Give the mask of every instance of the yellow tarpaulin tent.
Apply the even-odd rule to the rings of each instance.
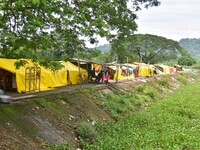
[[[67,75],[66,78],[67,80],[67,84],[78,84],[80,83],[79,72],[79,67],[68,61],[66,62],[61,62],[65,67],[67,71]],[[88,73],[87,70],[86,70],[82,68],[80,68],[80,73],[83,81],[87,81],[88,77]]]
[[[169,66],[164,65],[160,64],[159,65],[155,65],[159,70],[163,72],[163,74],[170,74],[170,71]]]
[[[32,88],[30,87],[27,88],[27,85],[33,86],[34,83],[27,84],[26,71],[26,67],[31,67],[35,66],[35,64],[29,60],[25,60],[29,62],[25,66],[21,67],[18,69],[16,69],[15,65],[14,65],[17,60],[13,59],[6,59],[0,58],[0,68],[12,73],[13,74],[16,76],[16,82],[17,92],[21,93],[22,92],[27,92],[27,89]],[[54,87],[65,86],[67,82],[66,79],[67,72],[65,68],[59,70],[54,72],[41,66],[37,65],[40,69],[40,81],[38,81],[40,84],[40,91],[42,91],[50,89]]]
[[[154,74],[154,69],[152,65],[143,64],[139,64],[139,67],[138,76],[144,77],[147,76],[153,76]]]
[[[127,77],[128,76],[124,75],[122,68],[125,70],[128,68],[124,66],[123,65],[121,69],[120,66],[117,71],[117,67],[113,65],[114,66],[109,66],[107,67],[115,71],[114,75],[113,76],[113,80],[117,80],[117,79],[121,80],[129,78],[128,79],[134,78],[134,74],[133,73]]]

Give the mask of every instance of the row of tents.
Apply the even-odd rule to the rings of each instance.
[[[109,72],[110,76],[110,79],[115,80],[125,79],[130,78],[128,79],[134,78],[140,76],[142,77],[147,76],[152,76],[156,73],[157,74],[167,74],[171,73],[176,72],[176,68],[163,65],[149,65],[141,63],[127,64],[102,64],[90,61],[82,60],[76,60],[76,59],[69,61],[65,62],[61,61],[60,62],[64,67],[57,71],[53,71],[49,69],[34,63],[30,60],[27,60],[28,63],[24,66],[16,70],[15,62],[18,60],[12,59],[8,59],[0,58],[0,89],[7,91],[12,91],[20,93],[31,92],[43,91],[52,89],[58,87],[65,86],[73,84],[79,84],[83,82],[87,82],[90,78],[91,74],[90,73],[94,67],[96,75],[103,70]]]
[[[156,65],[151,65],[143,63],[136,63],[132,64],[122,64],[114,65],[108,64],[107,67],[108,68],[111,75],[112,79],[116,80],[119,79],[123,79],[139,77],[144,77],[149,76],[147,77],[154,76],[156,74],[164,75],[165,74],[175,73],[177,70],[177,66],[170,67],[170,66],[158,64]]]

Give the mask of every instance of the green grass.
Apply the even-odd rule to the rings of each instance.
[[[47,150],[75,150],[72,148],[71,147],[66,141],[66,143],[58,144],[50,144],[46,143],[42,146]]]
[[[128,116],[121,119],[116,123],[109,125],[105,131],[101,135],[93,145],[88,145],[84,148],[89,149],[115,150],[124,149],[129,149],[138,150],[142,149],[147,150],[163,149],[170,150],[200,150],[200,91],[199,93],[200,86],[200,80],[194,84],[188,84],[174,92],[174,93],[166,98],[151,105],[146,109],[136,113]]]
[[[76,132],[81,139],[82,137],[82,139],[87,141],[88,140],[90,142],[94,141],[98,134],[98,132],[96,130],[95,126],[88,122],[81,122],[77,124],[76,128]]]

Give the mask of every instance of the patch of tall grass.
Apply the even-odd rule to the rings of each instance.
[[[101,134],[101,135],[93,145],[87,145],[86,149],[106,149],[110,150],[127,149],[188,149],[196,150],[200,149],[200,119],[200,105],[198,105],[200,101],[200,95],[199,91],[200,87],[200,80],[196,84],[188,84],[182,87],[169,96],[162,100],[152,104],[147,108],[141,111],[122,118],[114,124],[108,126],[107,130]]]

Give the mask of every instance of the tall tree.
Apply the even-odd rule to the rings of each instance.
[[[127,62],[127,57],[130,63],[131,62],[136,61],[137,57],[134,53],[134,51],[135,47],[134,49],[135,44],[134,44],[136,40],[136,36],[132,35],[128,36],[130,37],[124,38],[116,39],[112,41],[111,51],[111,55],[115,55],[116,58],[117,56],[118,62],[123,63]]]
[[[133,46],[136,51],[136,54],[137,52],[140,58],[141,56],[142,61],[146,63],[155,63],[168,61],[173,60],[177,60],[178,56],[180,55],[184,55],[186,52],[179,44],[178,42],[164,37],[154,35],[146,34],[137,34],[139,35],[135,35],[137,40],[134,42],[133,40]]]
[[[147,8],[153,6],[158,6],[159,2],[156,0],[113,0],[111,1],[105,0],[35,0],[1,0],[0,5],[0,57],[13,58],[30,58],[36,61],[44,62],[44,59],[49,61],[61,58],[61,56],[70,57],[74,54],[85,49],[84,39],[89,39],[91,43],[97,42],[96,37],[98,34],[102,37],[106,37],[110,40],[123,38],[133,34],[137,27],[137,26],[134,20],[136,19],[135,11],[140,9],[143,5]],[[51,64],[49,63],[44,63],[44,65]]]

